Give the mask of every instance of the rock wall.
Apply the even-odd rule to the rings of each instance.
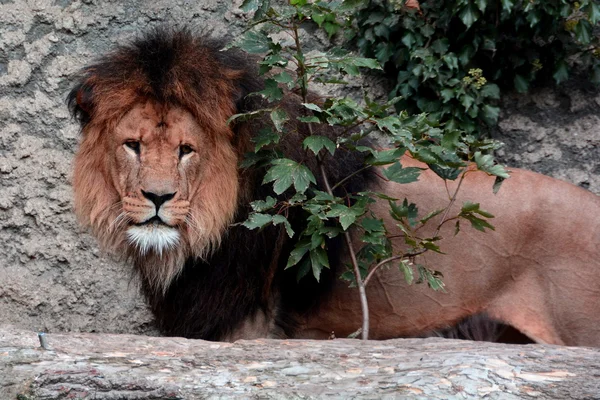
[[[79,228],[72,212],[70,180],[72,158],[77,145],[78,128],[68,115],[64,100],[70,88],[70,78],[76,71],[116,43],[124,42],[150,26],[166,23],[189,26],[197,30],[212,30],[214,35],[233,35],[240,31],[245,18],[236,10],[239,4],[214,0],[188,1],[137,1],[0,0],[0,324],[42,331],[86,331],[154,334],[152,320],[125,266],[100,253],[93,239]],[[574,182],[600,194],[600,95],[584,84],[572,83],[559,90],[543,90],[527,96],[505,98],[503,117],[495,136],[508,143],[503,156],[509,164],[532,169]]]

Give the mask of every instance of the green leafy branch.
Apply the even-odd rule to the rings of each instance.
[[[251,203],[252,211],[243,225],[250,229],[261,229],[269,225],[280,225],[295,242],[286,264],[286,269],[295,268],[298,281],[311,273],[318,281],[324,268],[331,268],[327,252],[329,240],[339,236],[345,241],[350,261],[349,269],[342,276],[358,287],[363,315],[362,338],[368,338],[369,326],[368,300],[364,289],[375,272],[381,267],[397,260],[407,282],[425,282],[434,290],[443,290],[441,274],[415,262],[416,257],[428,251],[440,252],[440,229],[447,221],[464,219],[479,227],[490,228],[487,219],[494,217],[469,203],[454,217],[449,214],[465,176],[470,172],[469,161],[474,161],[478,169],[502,179],[508,176],[505,170],[496,164],[489,153],[499,146],[497,142],[482,139],[427,114],[410,115],[406,112],[397,113],[394,108],[403,98],[397,97],[383,103],[375,101],[365,94],[361,103],[349,97],[316,98],[309,89],[313,82],[332,84],[344,83],[344,77],[358,75],[361,68],[380,69],[377,60],[357,56],[341,48],[333,48],[328,51],[305,53],[300,32],[306,24],[315,23],[331,36],[340,31],[352,31],[351,13],[361,1],[351,0],[336,2],[292,0],[286,6],[273,7],[266,0],[246,0],[242,6],[243,11],[254,12],[253,27],[235,44],[250,53],[260,54],[259,71],[264,77],[264,89],[250,96],[260,96],[264,101],[264,108],[231,117],[231,122],[258,118],[264,123],[252,139],[254,149],[242,163],[243,167],[265,166],[266,170],[262,183],[272,185],[274,195]],[[459,183],[446,208],[432,211],[420,218],[417,206],[405,199],[400,203],[382,193],[364,192],[350,193],[343,190],[346,183],[357,175],[369,170],[382,179],[400,184],[407,184],[418,180],[423,168],[402,166],[399,158],[406,153],[426,164],[445,181],[459,179]],[[390,233],[382,220],[371,214],[369,207],[377,199],[388,200],[391,214],[408,250],[392,255],[392,239],[400,236]],[[363,155],[365,162],[363,167],[333,181],[327,167],[341,149]],[[316,167],[286,157],[276,150],[290,130],[306,132],[301,146]],[[289,96],[298,96],[299,115],[291,115],[281,106]],[[419,230],[443,213],[434,235],[429,237],[420,236]],[[389,143],[390,148],[382,149],[374,145],[375,140],[365,140],[375,133]],[[363,246],[356,252],[350,234],[352,230],[359,231]],[[288,220],[292,211],[303,214],[305,223],[292,225]],[[469,83],[476,91],[486,84],[475,74],[476,81]],[[283,40],[273,41],[274,33]]]

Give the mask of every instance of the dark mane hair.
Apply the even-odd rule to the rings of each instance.
[[[289,240],[281,227],[268,227],[258,232],[249,230],[239,224],[248,218],[250,201],[274,195],[269,185],[261,185],[264,168],[253,167],[242,171],[239,182],[241,192],[234,224],[227,229],[218,247],[206,259],[188,258],[182,271],[164,293],[150,285],[140,264],[134,265],[141,278],[144,293],[155,315],[160,330],[165,334],[212,340],[221,340],[261,310],[274,321],[280,336],[292,336],[295,326],[294,316],[314,309],[320,296],[326,295],[333,277],[338,273],[334,266],[338,264],[341,245],[338,238],[330,240],[327,244],[332,269],[323,272],[320,285],[310,276],[296,283],[296,271],[284,271],[288,256],[298,237]],[[261,98],[247,94],[260,90],[263,83],[257,72],[255,60],[239,50],[222,51],[223,41],[193,34],[188,30],[157,29],[125,46],[119,48],[83,70],[67,100],[70,111],[79,122],[85,135],[86,127],[91,124],[110,126],[134,105],[146,99],[152,99],[165,106],[179,106],[186,109],[213,134],[229,134],[239,157],[251,150],[251,138],[265,122],[259,120],[237,123],[231,128],[225,123],[231,115],[260,108]],[[285,156],[306,165],[319,177],[316,160],[302,148],[302,141],[309,134],[306,127],[290,122],[278,148]],[[335,157],[327,158],[326,169],[331,181],[338,181],[359,169],[363,163],[361,157],[339,148]],[[282,104],[294,122],[301,111],[300,98],[293,93],[287,93]],[[363,173],[351,178],[337,194],[357,192],[365,187],[369,174]],[[307,220],[302,210],[293,210],[288,218],[295,227]],[[340,133],[331,128],[317,129],[317,134],[335,137]],[[284,193],[279,199],[289,197],[291,193]]]

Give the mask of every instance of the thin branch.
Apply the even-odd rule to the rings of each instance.
[[[332,187],[332,192],[348,180],[355,176],[356,175],[372,167],[371,165],[367,165],[357,170],[351,174],[347,176],[338,182]]]
[[[428,250],[425,249],[414,253],[409,253],[393,256],[383,260],[373,267],[363,282],[363,285],[366,286],[372,277],[379,268],[384,265],[396,260],[406,258],[410,258],[415,257],[424,253]]]
[[[367,340],[369,332],[369,316],[368,303],[364,284],[362,281],[357,259],[349,232],[345,230],[344,235],[345,242],[348,248],[356,279],[359,291],[363,319],[362,340]],[[298,74],[302,80],[301,91],[303,102],[307,103],[307,84],[306,73],[303,62],[300,62],[301,56],[301,46],[297,26],[294,22],[292,27],[297,50],[299,67]],[[324,167],[322,159],[317,155],[317,160],[321,176],[323,180],[327,193],[333,197],[333,191],[329,181],[327,173]],[[312,124],[307,123],[309,134],[313,135]]]

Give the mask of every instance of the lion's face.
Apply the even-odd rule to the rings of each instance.
[[[202,180],[202,174],[206,167],[208,145],[200,127],[189,114],[180,109],[163,110],[151,103],[135,106],[117,125],[109,143],[109,151],[115,155],[111,170],[111,177],[121,200],[122,210],[120,216],[125,224],[125,230],[129,244],[135,247],[142,254],[153,251],[159,254],[177,246],[182,237],[198,235],[194,230],[203,228],[195,226],[190,206]]]
[[[186,258],[192,256],[201,257],[217,243],[233,217],[237,206],[238,188],[237,156],[230,142],[230,135],[212,135],[187,111],[179,107],[167,107],[151,101],[141,104],[136,104],[115,123],[106,126],[97,132],[90,130],[82,142],[76,161],[75,175],[76,211],[90,225],[106,247],[118,253],[123,253],[146,264],[151,264],[152,271],[147,271],[160,286],[167,284],[180,270]]]

